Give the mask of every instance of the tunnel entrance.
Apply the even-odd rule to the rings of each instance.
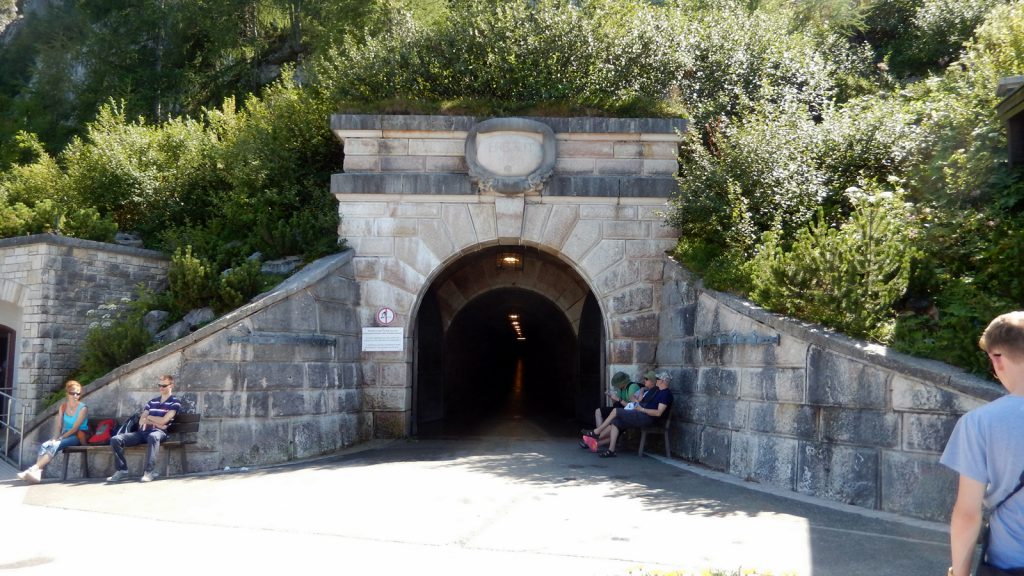
[[[530,256],[546,267],[558,266],[558,275],[540,272],[517,279],[515,274],[490,278],[495,287],[480,287],[455,309],[452,304],[451,288],[459,283],[459,274],[435,282],[424,296],[417,318],[414,434],[421,436],[561,436],[574,434],[599,401],[602,371],[603,329],[599,307],[590,291],[578,290],[577,301],[568,306],[564,296],[583,282],[562,263],[538,253]],[[471,274],[494,262],[494,255],[487,250],[462,265]],[[542,293],[537,290],[540,284],[547,288]]]

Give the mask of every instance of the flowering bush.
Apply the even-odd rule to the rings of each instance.
[[[105,374],[114,368],[130,361],[145,353],[153,342],[152,337],[142,324],[142,317],[146,311],[145,299],[133,300],[123,297],[119,301],[103,304],[85,314],[91,320],[84,344],[82,362],[76,377],[80,382],[87,383]]]

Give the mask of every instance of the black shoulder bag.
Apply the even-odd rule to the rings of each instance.
[[[1020,491],[1024,486],[1024,472],[1022,472],[1016,487],[991,510],[986,518],[982,532],[982,547],[977,568],[974,572],[976,576],[1024,576],[1024,567],[1005,569],[999,568],[987,563],[986,559],[989,545],[990,535],[990,524],[991,518],[999,507]]]

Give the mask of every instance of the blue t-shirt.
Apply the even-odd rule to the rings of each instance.
[[[957,423],[940,460],[942,464],[961,474],[986,485],[984,504],[987,509],[995,506],[1015,488],[1024,469],[1024,397],[1008,395],[968,412]],[[998,567],[1007,568],[1024,566],[1024,489],[1001,506],[991,518],[990,546],[988,552],[989,562]]]
[[[646,395],[640,403],[643,408],[648,409],[657,409],[660,404],[665,404],[667,408],[665,409],[671,408],[673,400],[672,392],[667,388],[663,390],[655,388]]]
[[[156,397],[150,400],[147,404],[146,409],[151,417],[157,418],[161,418],[168,412],[173,411],[176,413],[181,410],[181,405],[179,399],[172,395],[168,397],[166,401],[161,401],[161,397]]]

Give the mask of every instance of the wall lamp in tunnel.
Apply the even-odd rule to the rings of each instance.
[[[523,270],[523,254],[515,251],[504,251],[498,253],[496,264],[498,270],[521,271]]]

